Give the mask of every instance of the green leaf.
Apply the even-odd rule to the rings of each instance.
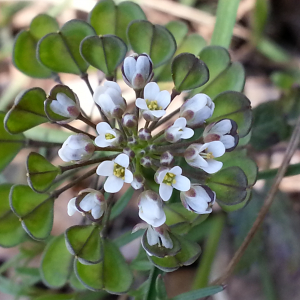
[[[110,293],[119,294],[127,292],[131,286],[133,279],[132,274],[129,267],[126,263],[124,258],[114,243],[108,240],[103,241],[104,252],[104,256],[103,261],[97,264],[89,265],[84,265],[76,260],[74,266],[76,275],[81,282],[89,289],[94,291],[98,291],[104,289]]]
[[[37,52],[38,58],[43,65],[55,72],[69,73],[78,75],[82,75],[86,72],[88,65],[85,60],[81,56],[79,50],[80,43],[85,37],[96,34],[93,28],[87,23],[81,20],[70,20],[69,22],[65,23],[59,32],[50,33],[43,37],[39,42]]]
[[[178,269],[181,266],[187,266],[193,264],[199,256],[201,252],[200,246],[196,243],[187,240],[182,237],[183,236],[176,235],[177,239],[180,241],[181,247],[181,251],[177,254],[174,256],[172,256],[161,258],[153,256],[148,256],[148,257],[153,263],[156,267],[166,272],[171,272]]]
[[[122,196],[116,203],[113,207],[110,216],[110,220],[112,220],[116,218],[125,208],[128,204],[132,197],[134,193],[134,189],[131,187],[130,186]]]
[[[0,184],[0,200],[1,198],[0,205],[0,247],[11,247],[15,246],[19,244],[25,240],[26,234],[23,229],[18,219],[12,211],[11,211],[9,203],[9,195],[12,184]]]
[[[80,263],[85,264],[96,264],[100,262],[103,258],[102,242],[101,241],[99,227],[92,225],[78,225],[70,227],[66,230],[65,234],[66,244],[69,251],[72,255],[76,256]]]
[[[118,247],[121,247],[127,244],[141,236],[142,236],[143,232],[143,230],[139,230],[139,231],[132,233],[129,231],[123,234],[115,239],[114,242]]]
[[[171,21],[164,26],[171,32],[175,39],[176,43],[179,46],[181,44],[188,33],[188,27],[185,22],[180,21],[176,20],[177,21]]]
[[[66,248],[64,235],[63,234],[53,238],[48,244],[44,251],[40,268],[40,272],[42,277],[43,282],[48,286],[52,288],[59,288],[65,285],[69,277],[72,270],[73,261],[73,257]]]
[[[232,205],[237,204],[241,202],[246,198],[248,185],[247,178],[245,174],[241,168],[234,166],[235,167],[230,167],[223,169],[218,172],[214,174],[209,178],[207,180],[207,184],[216,194],[217,202],[226,205]]]
[[[189,90],[194,89],[204,84],[208,81],[209,77],[209,72],[207,67],[204,62],[198,59],[195,55],[188,53],[182,53],[175,57],[172,63],[172,67],[171,68],[172,72],[172,76],[176,90],[180,92],[185,90]]]
[[[200,298],[207,297],[218,293],[222,291],[225,288],[222,286],[211,286],[205,288],[196,290],[181,294],[177,296],[170,299],[171,300],[197,300]]]
[[[154,68],[155,68],[163,64],[172,58],[176,50],[176,42],[173,36],[165,27],[158,25],[154,25],[148,21],[142,20],[131,22],[128,28],[127,33],[128,39],[131,46],[134,51],[139,54],[143,53],[147,53],[151,57],[153,64]]]
[[[29,185],[35,192],[43,193],[49,189],[57,175],[60,174],[60,168],[53,165],[46,159],[41,155],[32,151],[28,156],[26,165],[28,178],[27,179]]]
[[[10,195],[10,205],[12,210],[18,217],[21,222],[23,227],[28,234],[34,239],[39,240],[44,240],[49,236],[52,229],[53,221],[53,212],[54,198],[48,194],[38,194],[31,190],[30,186],[20,185],[15,185],[11,188]]]
[[[29,129],[48,121],[44,111],[44,102],[46,98],[46,94],[44,90],[38,87],[36,88],[32,88],[22,92],[15,99],[13,107],[9,110],[5,117],[4,122],[6,130],[11,134],[15,134],[23,132]]]
[[[5,130],[4,125],[5,114],[4,112],[0,112],[0,149],[1,147],[0,156],[0,171],[2,171],[13,159],[21,149],[22,149],[26,142],[24,135],[22,134],[11,135]]]
[[[33,19],[30,25],[30,27],[28,31],[22,30],[17,36],[14,44],[13,53],[13,63],[17,69],[18,69],[23,73],[29,76],[36,78],[50,78],[53,74],[49,69],[40,64],[36,57],[36,51],[38,40],[43,36],[49,33],[57,31],[59,27],[57,21],[52,17],[45,14],[40,14]]]
[[[117,36],[125,42],[127,42],[126,30],[130,22],[137,20],[145,20],[146,16],[140,6],[135,3],[128,1],[123,2],[116,6],[113,0],[102,0],[97,3],[90,13],[88,19],[89,23],[95,28],[97,35],[101,35],[112,34]]]
[[[74,271],[73,269],[70,277],[69,282],[69,283],[72,288],[77,291],[86,291],[86,287],[79,281],[74,272]]]
[[[156,279],[155,287],[157,296],[157,300],[164,300],[168,299],[167,294],[167,293],[163,278],[161,274],[159,274]]]
[[[246,136],[249,132],[251,128],[252,122],[252,115],[251,104],[248,98],[244,94],[237,92],[232,91],[228,91],[220,94],[216,97],[214,101],[215,105],[215,109],[212,117],[207,120],[207,123],[210,123],[218,121],[222,119],[227,118],[234,120],[238,126],[238,133],[240,137]]]
[[[76,298],[76,294],[51,294],[49,295],[44,295],[34,298],[34,300],[75,300]]]
[[[131,263],[130,265],[131,269],[139,271],[148,271],[152,269],[153,269],[153,265],[149,260],[145,251],[143,247],[140,247],[139,250],[138,254],[135,258]],[[141,230],[140,230],[137,232],[141,232]]]
[[[127,47],[123,40],[116,36],[112,35],[105,35],[100,37],[96,36],[92,36],[84,38],[80,45],[80,52],[82,56],[89,64],[105,73],[108,76],[113,76],[116,69],[121,64],[125,57],[127,52]]]
[[[251,18],[251,26],[253,30],[252,33],[253,37],[255,43],[261,38],[264,33],[265,26],[267,21],[269,10],[269,1],[267,0],[257,0],[255,3],[254,9]]]

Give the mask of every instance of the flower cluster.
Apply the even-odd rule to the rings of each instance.
[[[126,58],[122,67],[123,79],[137,94],[134,111],[128,111],[126,102],[122,95],[121,89],[115,81],[107,81],[96,89],[93,97],[95,102],[107,119],[96,125],[97,136],[92,140],[90,136],[81,133],[72,136],[67,139],[58,153],[62,160],[79,164],[87,161],[94,155],[96,162],[99,157],[99,164],[96,171],[97,175],[107,177],[102,188],[106,193],[118,193],[126,182],[135,189],[141,191],[138,204],[139,210],[139,217],[148,224],[136,226],[147,228],[147,241],[150,246],[157,245],[171,249],[173,244],[166,221],[166,216],[163,208],[164,202],[171,199],[174,189],[179,191],[182,204],[188,210],[198,214],[209,214],[212,210],[212,206],[216,199],[216,195],[200,178],[204,176],[218,172],[222,167],[222,162],[218,160],[225,152],[233,150],[238,142],[237,125],[233,120],[223,119],[207,125],[207,120],[213,116],[215,104],[206,94],[197,94],[185,101],[178,111],[178,116],[171,126],[165,128],[164,122],[170,119],[166,116],[166,110],[172,101],[179,93],[170,93],[165,90],[161,90],[157,83],[151,81],[153,77],[153,68],[151,58],[146,54],[135,54]],[[78,210],[89,217],[94,221],[100,220],[105,213],[107,205],[102,192],[95,190],[88,189],[83,191],[76,197],[70,200],[68,207],[69,216]],[[54,112],[72,120],[80,110],[67,96],[58,94],[57,99],[51,107]],[[154,170],[153,182],[149,185],[144,176],[146,167]],[[108,160],[101,158],[102,151],[109,151],[113,152],[113,158]],[[180,167],[179,162],[182,158],[191,167],[187,168]],[[138,119],[142,116],[145,121],[145,127],[139,128]],[[202,136],[194,134],[198,128],[204,128]],[[151,189],[157,183],[157,192]]]

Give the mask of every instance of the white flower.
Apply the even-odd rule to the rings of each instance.
[[[218,171],[222,168],[223,164],[224,163],[217,161],[213,158],[222,156],[225,152],[225,148],[222,142],[218,141],[213,141],[213,142],[202,144],[193,144],[188,147],[185,151],[184,155],[186,162],[190,165],[194,167],[203,169],[206,173],[212,174]]]
[[[131,183],[133,180],[133,176],[132,171],[128,170],[129,162],[129,156],[123,153],[117,156],[114,160],[110,161],[105,161],[100,164],[97,169],[96,174],[104,176],[108,176],[108,177],[104,185],[104,190],[109,193],[115,193],[121,190],[123,186],[124,182],[127,183]]]
[[[182,203],[185,208],[198,214],[207,214],[212,212],[212,206],[215,202],[216,198],[216,194],[208,187],[204,185],[194,184],[193,183],[190,190],[186,192],[182,192],[181,191],[180,196]]]
[[[186,177],[181,175],[182,171],[182,169],[178,166],[176,166],[172,168],[161,168],[156,172],[155,177],[155,181],[159,184],[160,184],[159,190],[159,194],[164,201],[165,201],[169,200],[172,194],[174,188],[180,191],[188,191],[190,188],[190,180]]]
[[[125,58],[122,68],[122,74],[123,78],[127,85],[136,90],[140,90],[140,89],[144,88],[147,83],[150,82],[153,76],[153,66],[152,61],[149,56],[145,53],[139,55],[135,53],[134,54],[129,56],[130,57]]]
[[[58,154],[63,161],[68,162],[76,162],[74,161],[81,162],[90,159],[94,152],[95,148],[95,147],[92,140],[86,135],[81,133],[73,135],[72,135],[68,137],[68,138],[63,144],[61,149],[59,149]]]
[[[110,125],[105,122],[101,122],[97,124],[96,129],[99,135],[97,136],[95,140],[95,144],[100,147],[110,147],[119,145],[121,136],[120,131],[117,129],[112,129]]]
[[[77,197],[71,199],[68,204],[68,215],[71,216],[77,211],[78,212],[88,213],[91,214],[91,215],[94,220],[98,219],[102,216],[105,211],[106,207],[106,203],[103,194],[96,190],[88,188],[81,191]],[[82,198],[79,203],[79,208],[78,210],[75,204],[76,200],[78,197],[82,197]]]
[[[213,113],[215,105],[212,101],[210,97],[205,94],[199,93],[201,94],[197,94],[191,98],[184,102],[180,109],[180,117],[184,117],[187,121],[187,125],[190,126],[194,126],[204,124],[205,120],[211,117]]]
[[[173,248],[173,243],[169,235],[168,231],[168,227],[164,224],[162,226],[156,227],[149,226],[149,227],[146,234],[147,236],[147,241],[150,246],[153,246],[157,244],[166,248],[171,249]],[[150,255],[151,255],[149,252],[147,253]]]
[[[106,81],[103,86],[98,86],[95,91],[93,98],[96,103],[100,106],[104,114],[109,118],[121,118],[123,114],[126,109],[127,105],[125,101],[122,96],[121,89],[117,83],[112,81]]]
[[[150,225],[156,227],[160,226],[165,223],[166,219],[166,216],[162,207],[162,203],[161,199],[158,194],[150,190],[147,190],[140,194],[138,202],[139,212],[139,217]]]
[[[60,121],[57,123],[66,123],[71,121],[77,118],[80,114],[80,107],[79,102],[76,95],[74,93],[76,101],[73,100],[63,93],[57,93],[56,98],[57,99],[52,100],[49,106],[51,110],[55,113],[64,117],[69,118],[66,120]]]
[[[160,91],[159,86],[154,82],[150,82],[145,86],[144,93],[144,99],[140,98],[137,98],[136,102],[136,106],[142,110],[142,113],[145,120],[150,121],[154,121],[162,117],[166,112],[165,110],[170,103],[171,99],[171,97],[168,91]]]
[[[181,117],[177,119],[172,126],[165,130],[165,139],[169,142],[174,143],[180,140],[181,139],[187,139],[191,138],[194,134],[194,131],[191,129],[186,127],[187,122],[185,118]]]
[[[237,133],[237,125],[235,121],[230,119],[223,119],[219,121],[209,124],[205,129],[203,133],[204,141],[205,143],[213,141],[221,141],[224,145],[227,152],[234,150],[234,149],[238,143],[239,139],[239,137]]]

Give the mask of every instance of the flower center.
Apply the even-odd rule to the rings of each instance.
[[[148,108],[150,109],[148,110],[162,110],[162,107],[158,105],[157,101],[155,100],[151,101],[147,99],[146,98],[146,103]]]
[[[114,139],[116,137],[114,135],[110,133],[106,133],[105,135],[105,139],[108,140]]]
[[[168,185],[171,186],[171,185],[176,183],[175,177],[176,175],[172,173],[170,173],[168,172],[165,176],[163,180],[163,183]]]
[[[214,157],[212,153],[213,152],[209,152],[207,153],[204,152],[199,154],[205,159],[213,159]]]
[[[115,176],[120,178],[124,180],[125,178],[125,168],[116,163],[114,163],[114,168],[113,173]]]

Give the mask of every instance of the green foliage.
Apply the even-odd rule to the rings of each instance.
[[[154,25],[148,21],[142,20],[131,22],[128,28],[127,32],[128,40],[132,48],[137,54],[146,53],[151,57],[153,63],[153,67],[155,68],[165,63],[172,58],[176,50],[176,42],[173,36],[165,27],[158,25]]]
[[[89,289],[96,291],[103,289],[111,293],[118,294],[127,292],[131,286],[133,279],[131,271],[126,263],[124,258],[116,246],[112,242],[108,240],[103,240],[103,246],[104,250],[103,261],[97,264],[89,265],[85,265],[81,264],[78,260],[75,260],[75,272],[79,280]]]
[[[43,193],[49,189],[57,175],[60,174],[60,169],[52,164],[40,154],[33,152],[28,155],[26,167],[27,167],[27,174],[28,178],[27,178],[29,186],[36,192]]]
[[[37,53],[39,61],[46,67],[55,72],[69,73],[79,75],[81,75],[85,73],[88,67],[88,63],[81,57],[79,50],[80,43],[85,37],[96,34],[93,28],[86,22],[79,20],[71,20],[63,25],[63,26],[59,32],[50,33],[45,36],[39,41],[38,46]]]
[[[66,248],[64,235],[60,235],[55,237],[48,243],[46,248],[44,251],[40,268],[40,272],[44,283],[48,286],[54,288],[59,288],[65,285],[70,276],[72,268],[73,262],[73,257]]]
[[[38,87],[29,89],[20,93],[16,98],[13,106],[6,115],[4,121],[5,128],[9,133],[13,134],[17,134],[25,131],[36,126],[48,121],[44,111],[44,102],[46,98],[46,94],[44,90]],[[22,120],[22,122],[19,121]]]
[[[33,19],[30,25],[29,30],[22,30],[17,36],[14,44],[13,55],[13,62],[16,68],[25,74],[31,77],[40,78],[48,78],[52,76],[52,71],[40,64],[36,57],[36,52],[37,44],[40,38],[49,33],[57,31],[59,27],[55,19],[45,14],[40,14]]]
[[[105,73],[107,77],[108,76],[114,76],[114,72],[124,59],[126,55],[127,51],[127,47],[123,40],[116,36],[112,35],[105,35],[100,37],[96,36],[90,36],[83,39],[80,45],[80,52],[82,56],[89,64]]]
[[[131,187],[129,187],[126,191],[113,207],[111,212],[110,219],[111,220],[115,219],[124,209],[128,204],[133,195],[134,191],[135,190]]]
[[[170,299],[171,300],[197,300],[200,298],[202,298],[210,296],[218,293],[222,291],[225,288],[222,286],[212,286],[205,288],[196,290],[181,294],[177,296]]]
[[[10,197],[10,206],[13,211],[17,216],[21,222],[23,227],[28,234],[34,239],[39,240],[44,240],[49,236],[52,229],[53,221],[53,212],[54,198],[47,194],[38,194],[32,191],[30,187],[22,185],[14,185],[11,189],[9,199]]]
[[[66,245],[70,253],[76,257],[80,263],[85,264],[96,264],[102,261],[103,257],[102,242],[100,236],[100,232],[99,227],[92,225],[76,225],[67,229],[65,233]]]

